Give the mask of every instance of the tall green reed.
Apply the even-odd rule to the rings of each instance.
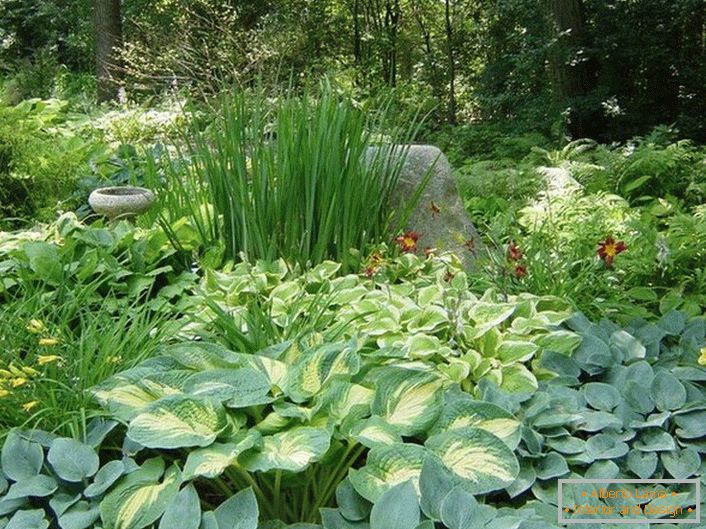
[[[249,94],[241,92],[224,97],[219,116],[204,130],[192,127],[181,142],[148,161],[146,173],[147,184],[158,189],[161,222],[175,244],[179,245],[178,219],[186,218],[205,251],[222,248],[226,259],[271,260],[282,257],[290,262],[305,266],[331,259],[342,262],[346,271],[358,266],[361,252],[371,244],[390,239],[404,223],[414,205],[414,196],[404,202],[396,213],[391,212],[390,204],[408,148],[419,128],[420,120],[416,118],[406,127],[385,128],[391,122],[387,107],[371,113],[362,112],[353,102],[324,84],[317,94],[305,93],[299,96],[288,92],[272,101],[261,93]]]

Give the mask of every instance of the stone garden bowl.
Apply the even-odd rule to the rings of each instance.
[[[141,214],[148,210],[154,201],[155,197],[154,193],[148,189],[140,187],[124,186],[119,186],[115,187],[105,187],[94,190],[90,195],[88,201],[94,211],[111,219],[132,217]]]

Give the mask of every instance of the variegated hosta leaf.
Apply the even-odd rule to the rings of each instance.
[[[169,468],[160,483],[159,479],[164,469],[164,462],[157,458],[148,461],[138,470],[125,476],[105,498],[100,505],[100,514],[105,529],[141,529],[151,525],[161,516],[169,503],[178,492],[181,482],[180,472],[176,466]]]
[[[379,445],[370,450],[368,454],[366,465],[358,470],[352,468],[349,472],[349,478],[355,489],[361,496],[374,503],[388,490],[394,486],[407,481],[411,479],[417,492],[419,488],[418,480],[428,451],[421,445],[397,443],[387,446]]]
[[[128,430],[128,437],[146,447],[151,448],[176,448],[194,446],[206,446],[212,443],[216,438],[227,426],[226,414],[224,409],[217,401],[183,395],[166,397],[154,403],[139,414],[130,422]]]
[[[514,393],[534,393],[538,387],[538,383],[534,375],[522,364],[514,364],[514,365],[503,367],[501,371],[502,375],[500,385],[501,389]]]
[[[237,354],[218,344],[199,342],[192,342],[167,346],[161,353],[175,360],[185,367],[195,371],[202,371],[214,369],[221,369],[238,367],[240,363]]]
[[[380,417],[374,416],[362,421],[356,420],[350,429],[349,436],[361,444],[369,448],[379,445],[391,445],[397,443],[401,443],[402,439],[396,427],[392,426]]]
[[[372,413],[381,417],[390,424],[398,428],[401,434],[407,436],[415,435],[426,431],[437,418],[441,410],[442,402],[442,380],[432,373],[392,367],[380,369],[376,379],[377,387],[375,396],[372,406]]]
[[[519,362],[525,362],[531,359],[539,348],[536,344],[528,341],[512,340],[505,340],[497,347],[496,356],[500,361],[502,365],[510,365]]]
[[[245,451],[253,447],[260,437],[259,433],[253,430],[246,433],[239,433],[240,440],[236,440],[228,443],[215,443],[210,446],[193,450],[190,451],[184,466],[183,475],[183,480],[188,480],[198,476],[209,478],[213,478],[219,475],[229,466],[234,463],[239,455]]]
[[[408,337],[403,346],[404,351],[406,352],[409,358],[420,359],[426,358],[437,355],[447,358],[451,355],[452,351],[450,347],[444,345],[438,337],[431,335],[420,333]]]
[[[296,402],[303,402],[319,392],[326,382],[338,375],[352,375],[358,372],[360,365],[360,359],[354,342],[347,343],[325,344],[304,352],[295,362],[291,368],[286,380],[286,393]]]
[[[519,472],[519,464],[512,450],[499,438],[486,430],[471,427],[462,429],[449,431],[430,437],[425,444],[428,449],[435,453],[449,470],[459,479],[459,483],[471,494],[482,494],[507,487],[515,480]]]
[[[360,385],[342,381],[333,381],[318,399],[318,403],[319,413],[323,414],[336,424],[339,424],[352,415],[356,417],[363,417],[369,415],[370,405],[373,399],[374,391]]]
[[[515,309],[515,305],[508,303],[495,303],[480,301],[472,305],[468,313],[469,317],[473,320],[474,324],[470,329],[466,327],[471,339],[482,336],[487,331],[498,326],[512,315]]]
[[[246,368],[238,369],[214,369],[194,374],[184,382],[184,391],[194,396],[211,398],[225,403],[227,407],[237,408],[269,403],[272,399],[268,395],[270,388],[270,383],[267,377],[261,372]]]
[[[468,394],[459,391],[457,392],[446,392],[445,400],[441,415],[430,431],[430,435],[471,427],[480,428],[490,432],[505,442],[511,450],[517,449],[521,436],[521,423],[512,414],[495,404],[475,400]]]
[[[418,308],[413,316],[407,323],[407,330],[411,333],[431,333],[437,331],[444,326],[448,324],[449,318],[446,310],[441,307],[435,305],[431,305],[422,309]]]
[[[238,462],[246,469],[252,472],[256,471],[265,472],[272,470],[283,470],[295,472],[301,471],[312,463],[321,459],[329,449],[330,443],[330,434],[325,428],[298,427],[263,438],[261,446],[243,453]]]

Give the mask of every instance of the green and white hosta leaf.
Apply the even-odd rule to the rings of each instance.
[[[513,314],[515,307],[513,304],[505,303],[491,303],[479,301],[470,308],[468,315],[474,323],[470,330],[471,339],[481,336],[490,329],[498,326],[506,320]]]
[[[426,443],[427,448],[438,455],[446,467],[453,472],[465,489],[472,494],[481,494],[507,487],[515,480],[519,472],[519,464],[514,454],[501,439],[485,430],[477,428],[467,428],[459,430],[454,430],[436,435],[429,438]]]
[[[342,381],[333,381],[327,388],[318,400],[320,412],[326,415],[328,419],[332,420],[335,424],[339,424],[352,415],[359,417],[369,415],[370,405],[373,399],[374,391],[360,385]]]
[[[285,384],[287,374],[289,369],[286,363],[282,361],[263,356],[255,355],[244,355],[244,365],[252,369],[259,371],[267,377],[271,386],[275,386],[279,388],[283,388]]]
[[[270,388],[270,383],[267,377],[261,372],[246,368],[238,369],[214,369],[194,374],[185,381],[184,391],[192,396],[213,398],[232,408],[239,408],[268,403],[272,400],[268,395]]]
[[[215,443],[210,446],[189,451],[189,452],[183,471],[183,479],[188,480],[197,477],[213,478],[219,476],[229,466],[234,463],[239,455],[245,451],[251,449],[260,438],[260,434],[256,430],[252,430],[245,433],[243,432],[238,434],[233,442],[225,443]]]
[[[397,443],[401,443],[402,439],[397,429],[378,416],[374,416],[362,421],[358,420],[351,429],[349,435],[358,442],[366,447],[371,448],[377,445],[391,445]]]
[[[323,428],[303,427],[291,428],[293,429],[262,438],[262,445],[246,452],[240,457],[239,463],[246,469],[252,472],[258,471],[265,472],[272,470],[285,470],[293,472],[298,472],[303,470],[312,463],[321,459],[329,449],[330,443],[330,433]]]
[[[501,389],[514,393],[533,393],[538,389],[538,383],[536,377],[522,364],[514,364],[514,365],[503,367],[501,371],[502,375],[502,381],[500,384]]]
[[[533,342],[543,349],[566,355],[571,355],[576,348],[581,344],[582,340],[581,336],[573,332],[565,330],[559,330],[543,334],[533,339]]]
[[[349,478],[356,491],[364,498],[374,503],[388,490],[396,485],[411,480],[416,490],[419,490],[419,477],[428,451],[422,446],[414,444],[406,444],[399,443],[387,446],[379,445],[371,449],[368,455],[366,465],[359,470],[351,469],[349,473]]]
[[[179,471],[175,466],[168,469],[160,483],[159,479],[165,464],[160,460],[153,459],[147,462],[138,470],[124,477],[100,504],[100,514],[105,529],[142,529],[154,523],[162,514],[168,505],[178,492],[181,482]]]
[[[162,352],[164,355],[174,359],[185,368],[196,371],[203,371],[207,370],[238,367],[239,363],[238,355],[230,351],[221,345],[201,342],[191,342],[168,346]]]
[[[510,365],[517,362],[525,362],[530,360],[535,354],[539,347],[535,344],[527,341],[511,340],[505,340],[498,347],[495,355],[503,365]]]
[[[216,401],[189,396],[181,395],[161,399],[151,405],[133,419],[128,427],[128,437],[148,448],[177,448],[193,446],[206,446],[212,443],[216,438],[227,426],[226,414],[224,408]]]
[[[438,417],[442,406],[442,382],[439,377],[431,373],[407,369],[389,367],[379,371],[376,379],[377,385],[376,393],[372,406],[372,413],[379,416],[391,425],[396,426],[402,435],[409,436],[425,432]]]
[[[431,333],[437,331],[443,326],[448,324],[448,315],[445,309],[436,305],[431,305],[421,309],[417,309],[413,318],[408,321],[407,326],[407,330],[411,333]]]
[[[430,435],[470,427],[476,427],[490,432],[505,442],[511,450],[517,449],[521,436],[521,424],[512,414],[492,403],[474,400],[470,395],[460,392],[450,393],[445,394],[445,400],[441,415],[430,431]]]
[[[326,383],[334,377],[341,375],[352,375],[358,372],[360,365],[360,359],[353,341],[347,343],[325,344],[304,352],[294,363],[286,379],[286,393],[296,402],[302,402],[319,392]]]
[[[438,337],[431,335],[420,333],[408,337],[403,346],[403,350],[406,352],[408,357],[413,359],[426,358],[436,355],[447,357],[451,355],[452,350],[448,346],[444,345]]]

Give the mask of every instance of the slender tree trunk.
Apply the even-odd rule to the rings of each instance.
[[[119,52],[122,45],[122,24],[120,0],[95,0],[95,22],[96,56],[97,94],[99,102],[117,99],[120,77]]]
[[[555,98],[559,104],[572,107],[570,129],[572,137],[596,137],[598,121],[594,116],[590,116],[583,110],[575,108],[576,103],[596,87],[596,63],[585,54],[589,38],[585,26],[583,4],[582,0],[544,0],[546,10],[553,27],[556,40],[550,54],[550,64]]]
[[[456,74],[455,53],[453,25],[451,13],[451,0],[445,0],[445,26],[447,45],[448,71],[449,81],[448,111],[447,116],[447,120],[449,124],[455,125],[457,121],[456,80]]]

